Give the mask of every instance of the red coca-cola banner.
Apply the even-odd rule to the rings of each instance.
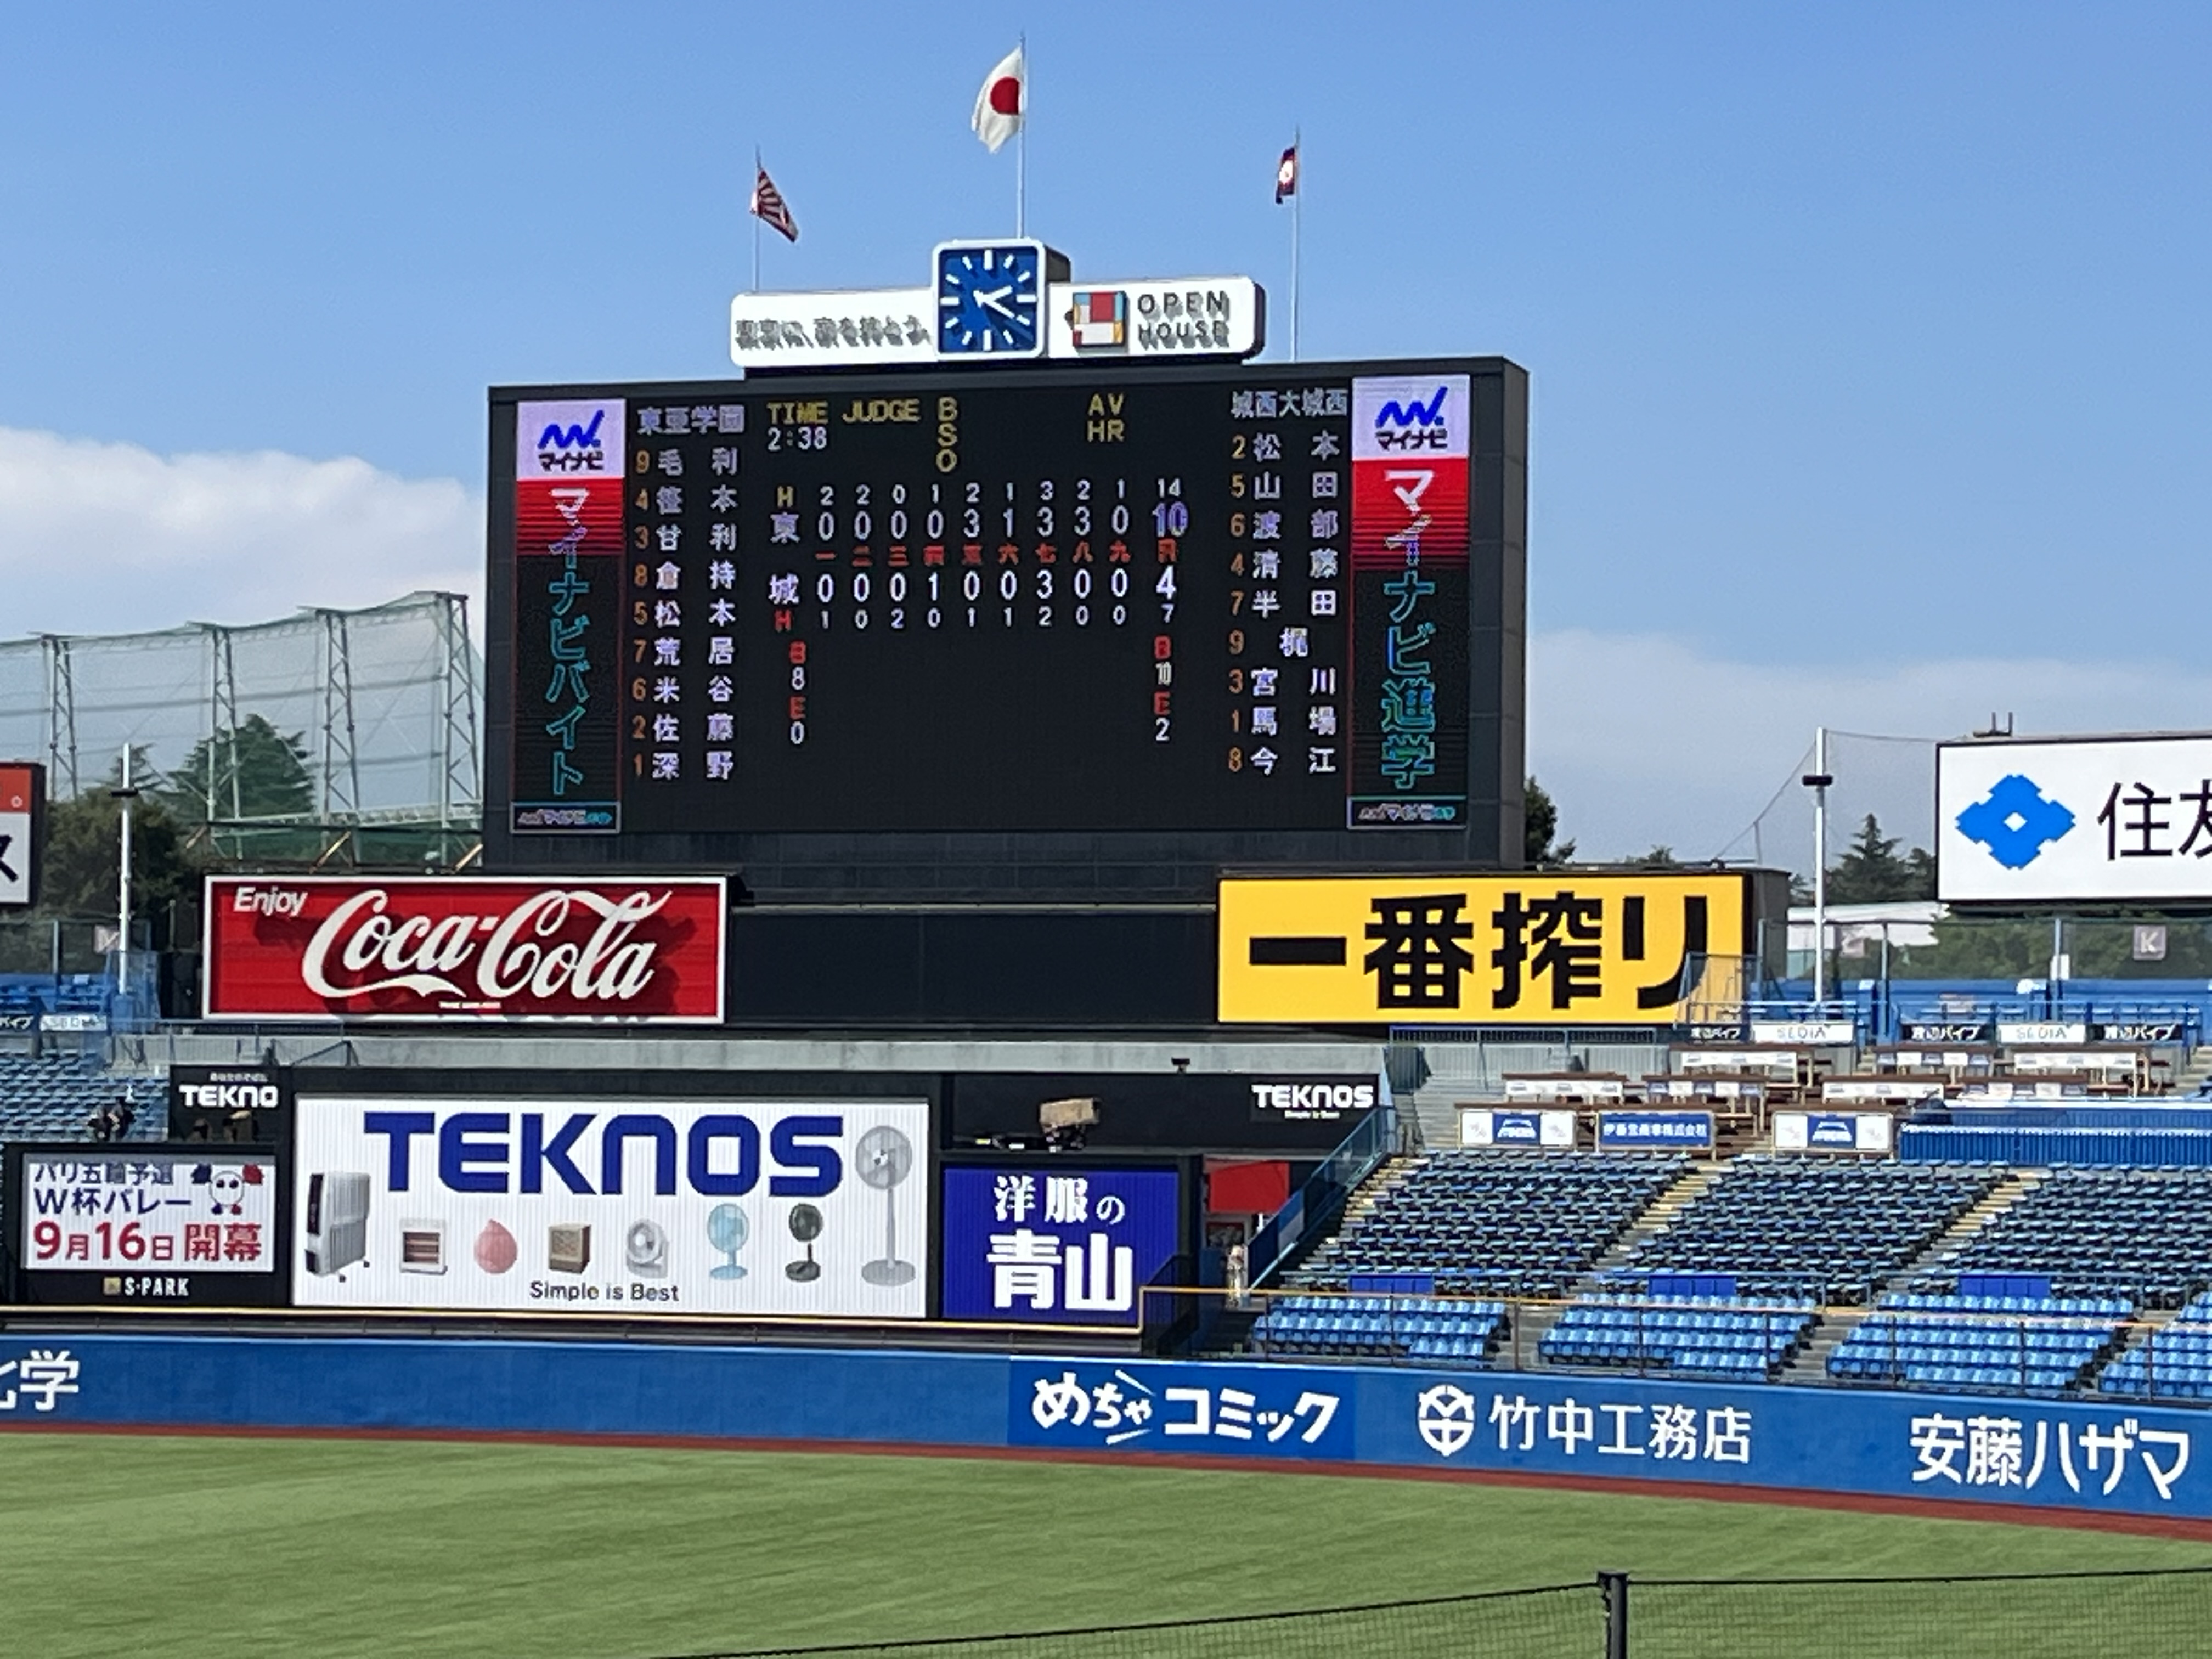
[[[207,879],[204,1011],[208,1019],[557,1020],[718,1024],[723,1016],[725,884],[720,878],[563,881],[538,878],[359,878],[216,876]]]

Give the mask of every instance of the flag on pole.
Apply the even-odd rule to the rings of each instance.
[[[788,240],[795,244],[799,235],[795,222],[787,204],[764,168],[757,165],[757,174],[750,204],[750,213]]]
[[[1297,189],[1298,146],[1295,143],[1284,150],[1279,160],[1275,177],[1274,202],[1279,205],[1288,197],[1295,195]]]
[[[971,127],[989,151],[994,153],[1021,129],[1026,112],[1026,72],[1023,49],[1018,46],[989,72],[978,93],[971,117]]]

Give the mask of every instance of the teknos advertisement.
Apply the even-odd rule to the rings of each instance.
[[[926,1313],[929,1240],[928,1109],[926,1101],[321,1098],[298,1103],[294,1299],[301,1306],[919,1319]]]
[[[206,890],[204,1014],[209,1019],[547,1020],[714,1024],[723,1017],[725,884],[719,877],[562,882],[533,878],[318,878],[210,876]]]

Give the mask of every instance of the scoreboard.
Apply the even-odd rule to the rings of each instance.
[[[511,866],[744,858],[759,837],[921,836],[955,857],[962,837],[1113,836],[1237,839],[1281,834],[1309,860],[1497,860],[1504,812],[1517,820],[1527,377],[1504,359],[1348,364],[1088,364],[759,375],[726,383],[501,389],[492,393],[487,854]]]

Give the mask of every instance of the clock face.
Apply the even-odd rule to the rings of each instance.
[[[948,245],[937,253],[938,343],[940,355],[1036,356],[1042,349],[1043,264],[1042,246],[1032,241],[1006,244]]]

